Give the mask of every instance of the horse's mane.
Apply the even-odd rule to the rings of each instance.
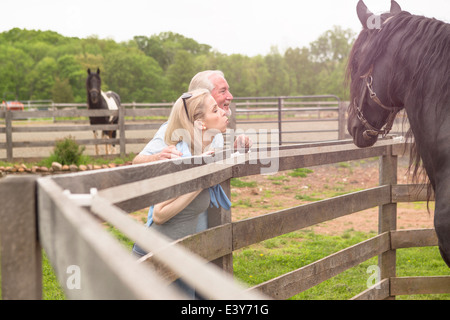
[[[433,106],[436,112],[441,112],[445,105],[450,103],[450,25],[438,20],[415,15],[404,11],[392,17],[382,26],[381,30],[375,29],[363,29],[356,40],[351,50],[346,75],[347,81],[350,85],[350,91],[351,101],[360,94],[363,83],[360,78],[369,72],[376,64],[377,59],[384,54],[394,36],[400,36],[396,47],[392,49],[394,53],[392,65],[397,67],[387,71],[388,87],[388,103],[399,106],[393,97],[394,83],[401,83],[406,86],[402,89],[408,103],[414,103],[413,109],[420,113],[430,112],[421,108],[425,92],[434,96]],[[411,129],[408,130],[407,136],[412,143],[410,151],[410,169],[413,168],[413,181],[417,181],[422,172],[422,166],[419,154],[412,137]],[[404,67],[406,63],[415,67],[408,69]]]

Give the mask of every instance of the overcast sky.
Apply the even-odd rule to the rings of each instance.
[[[53,30],[63,35],[84,38],[95,35],[102,39],[111,38],[118,42],[130,40],[137,35],[150,36],[161,32],[172,31],[193,39],[200,43],[207,44],[222,53],[229,54],[238,53],[250,56],[269,53],[271,46],[277,46],[281,54],[289,47],[295,48],[307,46],[322,34],[336,25],[359,32],[361,28],[356,12],[357,0],[189,0],[77,0],[73,1],[59,0],[0,0],[0,32],[7,31],[14,27],[39,30]],[[403,10],[416,14],[434,17],[450,23],[450,0],[397,0]],[[390,10],[390,0],[364,0],[373,13],[379,13]]]

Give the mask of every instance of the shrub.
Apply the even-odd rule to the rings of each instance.
[[[50,157],[54,161],[58,162],[64,165],[76,164],[76,165],[80,164],[80,161],[82,157],[82,153],[84,152],[86,146],[79,146],[73,137],[69,136],[61,140],[57,140],[55,146],[54,150]]]

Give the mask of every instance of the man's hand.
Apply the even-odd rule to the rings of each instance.
[[[251,147],[253,143],[251,139],[247,136],[243,134],[242,134],[238,136],[234,143],[234,149],[238,151],[248,152],[248,151]]]

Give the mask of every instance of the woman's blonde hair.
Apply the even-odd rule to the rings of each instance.
[[[202,132],[201,127],[195,126],[194,122],[205,117],[205,101],[207,97],[212,97],[210,93],[207,89],[200,89],[189,92],[193,96],[185,99],[187,113],[184,107],[183,98],[180,97],[173,106],[169,117],[168,124],[165,135],[165,143],[168,145],[176,145],[178,142],[183,141],[187,143],[191,151],[191,155],[197,155],[202,153]]]

